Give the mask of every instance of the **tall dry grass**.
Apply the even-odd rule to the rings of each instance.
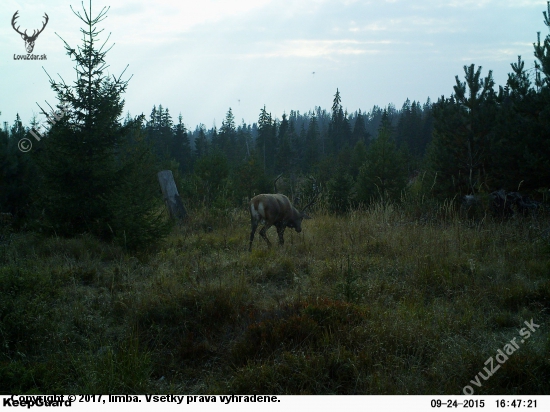
[[[497,221],[489,217],[468,221],[449,202],[440,206],[379,204],[338,217],[319,211],[305,224],[301,235],[287,229],[285,246],[269,249],[257,235],[252,253],[248,253],[249,218],[245,211],[195,211],[189,221],[177,228],[161,247],[135,256],[89,237],[69,240],[20,234],[0,246],[0,340],[0,386],[6,392],[140,393],[144,392],[231,393],[328,393],[459,394],[483,368],[486,360],[513,338],[529,319],[541,326],[495,374],[475,388],[476,393],[499,394],[549,393],[550,371],[550,243],[545,233],[550,221],[544,216]],[[276,232],[272,228],[269,234],[275,244]]]

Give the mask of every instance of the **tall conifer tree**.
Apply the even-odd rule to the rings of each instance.
[[[57,121],[50,131],[47,143],[38,159],[44,181],[42,187],[42,199],[45,215],[52,230],[61,235],[76,235],[88,231],[105,239],[115,238],[128,247],[140,247],[159,239],[169,228],[168,222],[157,212],[163,201],[156,194],[158,190],[153,158],[145,146],[137,143],[144,141],[141,135],[141,117],[123,127],[120,122],[124,101],[121,96],[126,90],[129,80],[123,80],[122,76],[111,78],[104,73],[107,66],[105,56],[110,49],[105,49],[106,42],[98,47],[98,24],[105,19],[108,8],[104,8],[93,18],[91,0],[88,10],[84,9],[84,16],[79,12],[73,12],[85,25],[81,29],[84,44],[75,49],[64,41],[67,54],[74,60],[77,79],[74,85],[55,81],[50,77],[51,88],[58,94]],[[128,146],[128,140],[137,145],[131,150]]]

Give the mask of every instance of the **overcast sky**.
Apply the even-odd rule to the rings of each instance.
[[[237,122],[255,123],[263,105],[276,118],[291,110],[305,112],[318,106],[329,110],[337,87],[341,93],[343,106],[350,112],[394,103],[399,109],[406,98],[423,102],[451,93],[455,75],[463,76],[463,66],[473,64],[483,66],[483,75],[492,70],[497,84],[505,84],[511,63],[521,54],[529,68],[534,66],[533,45],[538,30],[544,38],[548,33],[541,14],[546,8],[546,0],[388,0],[366,1],[342,0],[262,0],[120,1],[109,3],[103,0],[93,0],[93,15],[104,6],[112,6],[103,24],[103,40],[111,32],[110,43],[116,43],[107,56],[110,74],[119,75],[127,65],[126,77],[133,75],[125,96],[125,110],[133,116],[144,113],[149,117],[153,104],[167,106],[175,120],[180,112],[187,127],[193,129],[200,123],[220,126],[228,108],[232,108]],[[37,103],[56,103],[55,94],[50,88],[45,70],[53,77],[60,75],[68,82],[75,80],[74,65],[65,53],[62,42],[55,32],[73,46],[79,45],[81,22],[71,13],[70,4],[76,10],[82,10],[81,2],[64,0],[38,1],[3,0],[0,15],[0,121],[12,124],[17,112],[27,126],[34,113],[41,120]],[[14,54],[26,54],[23,40],[11,27],[12,15],[19,10],[18,24],[29,33],[41,27],[44,13],[49,15],[49,23],[37,39],[33,54],[47,54],[47,61],[14,60]]]

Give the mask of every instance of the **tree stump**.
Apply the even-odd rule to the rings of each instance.
[[[171,218],[180,220],[184,219],[187,215],[187,213],[177,189],[174,179],[173,174],[171,170],[164,170],[158,173],[158,177],[162,192],[165,203],[168,208]]]

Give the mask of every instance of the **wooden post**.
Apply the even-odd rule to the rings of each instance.
[[[187,213],[177,189],[174,179],[173,174],[171,170],[164,170],[158,173],[158,177],[161,188],[165,202],[169,210],[171,218],[176,219],[182,219],[186,217]]]

